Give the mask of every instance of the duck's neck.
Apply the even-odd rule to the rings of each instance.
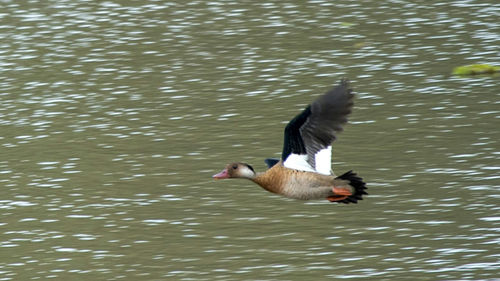
[[[279,168],[278,168],[272,167],[274,168],[269,169],[265,172],[259,173],[255,175],[256,176],[250,179],[251,180],[263,188],[271,192],[276,193],[280,193],[283,188],[283,184],[285,179],[283,173],[281,173]]]

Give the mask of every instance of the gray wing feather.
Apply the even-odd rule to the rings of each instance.
[[[353,105],[353,97],[352,90],[349,85],[349,80],[343,79],[340,84],[315,100],[311,105],[311,113],[300,129],[300,133],[304,142],[308,156],[308,163],[315,168],[315,154],[319,151],[329,146],[336,139],[336,135],[343,130],[342,126],[347,122],[347,117],[351,112]]]

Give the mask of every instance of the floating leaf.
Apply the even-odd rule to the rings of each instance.
[[[348,28],[353,26],[357,24],[356,23],[348,22],[340,22],[340,26],[343,27]]]
[[[488,74],[492,74],[500,72],[500,67],[484,64],[474,64],[470,65],[460,66],[454,68],[453,70],[453,74],[456,75],[475,75]]]

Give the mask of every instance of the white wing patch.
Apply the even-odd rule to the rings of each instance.
[[[285,167],[301,171],[314,172],[319,173],[325,175],[331,175],[331,156],[332,148],[333,147],[329,146],[319,151],[314,155],[315,159],[315,167],[313,168],[308,162],[308,154],[295,154],[293,153],[289,155],[283,164]]]
[[[331,173],[331,154],[332,148],[333,147],[329,146],[328,147],[318,151],[314,156],[315,156],[315,168],[316,172],[321,173],[319,174],[330,175]]]
[[[308,157],[307,154],[295,154],[293,153],[288,156],[283,164],[285,167],[301,171],[316,172],[314,168],[307,162]]]

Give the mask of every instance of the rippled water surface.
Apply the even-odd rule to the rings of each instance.
[[[55,278],[59,280],[317,280],[328,279],[371,280],[493,280],[500,275],[500,183],[499,76],[459,77],[449,75],[454,66],[475,63],[500,64],[500,5],[495,1],[450,1],[438,2],[392,1],[210,1],[5,1],[0,2],[0,184],[0,280],[23,280]],[[266,192],[248,181],[213,181],[210,176],[234,160],[252,163],[257,170],[264,170],[263,158],[280,156],[283,126],[315,97],[344,77],[349,78],[358,97],[349,124],[334,146],[334,168],[337,174],[352,168],[367,180],[370,195],[356,205],[339,205],[321,201],[305,202],[286,199]]]

